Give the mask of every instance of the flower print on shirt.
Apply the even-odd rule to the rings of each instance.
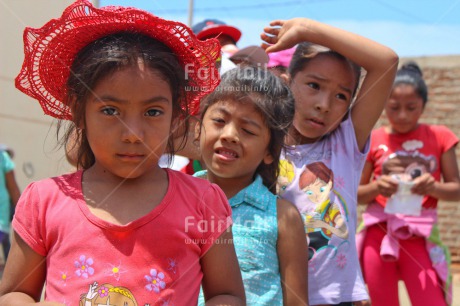
[[[339,253],[336,258],[337,268],[338,266],[341,270],[342,269],[346,266],[347,262],[347,258],[346,257],[343,253]]]
[[[89,276],[94,274],[94,268],[92,267],[93,263],[93,259],[91,258],[86,259],[86,255],[81,255],[78,261],[74,261],[76,262],[74,264],[77,269],[75,273],[78,277],[82,277],[87,279]]]
[[[176,274],[177,270],[177,261],[175,259],[169,258],[167,259],[168,263],[168,267],[167,270],[173,272],[171,273]]]
[[[120,262],[117,265],[108,263],[109,267],[106,269],[105,274],[109,275],[113,277],[118,281],[120,281],[121,275],[122,274],[127,272],[127,270],[123,269]]]
[[[61,271],[60,274],[59,279],[60,277],[63,286],[66,286],[67,284],[68,279],[72,278],[71,277],[68,273],[67,271]]]
[[[155,269],[151,269],[150,271],[150,275],[145,275],[145,279],[147,280],[148,284],[145,286],[147,290],[152,291],[158,293],[167,286],[164,280],[165,276],[163,272],[159,272]]]

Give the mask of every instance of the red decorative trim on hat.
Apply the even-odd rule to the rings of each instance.
[[[177,56],[182,66],[187,68],[190,87],[186,94],[191,114],[198,113],[200,98],[214,90],[220,81],[216,63],[220,55],[220,44],[215,38],[204,42],[197,39],[189,27],[179,22],[164,20],[149,13],[135,8],[114,6],[107,6],[99,9],[92,6],[88,0],[78,0],[64,10],[62,16],[58,19],[52,19],[41,28],[37,29],[27,27],[23,34],[25,56],[22,68],[15,82],[17,88],[31,97],[37,99],[46,114],[59,119],[72,120],[70,107],[65,104],[67,93],[66,83],[71,72],[70,68],[78,52],[90,43],[105,36],[116,33],[130,31],[143,34],[158,40],[168,46]]]

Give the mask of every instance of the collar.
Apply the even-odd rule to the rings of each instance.
[[[265,211],[267,208],[269,202],[267,199],[267,195],[273,195],[270,191],[266,190],[267,188],[263,183],[261,175],[257,175],[254,181],[249,185],[240,191],[234,196],[228,200],[231,207],[236,207],[244,203],[252,206],[258,209]],[[194,174],[194,176],[202,178],[207,179],[207,170],[203,170]]]
[[[266,196],[264,196],[266,187],[263,183],[261,176],[257,175],[254,181],[249,185],[243,189],[230,199],[229,198],[229,202],[231,207],[235,207],[240,205],[244,203],[254,206],[254,207],[264,211],[267,209],[268,202]]]

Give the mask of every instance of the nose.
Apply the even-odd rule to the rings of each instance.
[[[317,97],[315,101],[315,105],[314,106],[316,110],[323,112],[329,112],[330,108],[331,98],[326,94],[322,94]]]
[[[403,120],[406,119],[407,115],[405,110],[400,110],[397,115],[399,116],[397,116],[399,120]]]
[[[221,139],[226,141],[229,142],[237,143],[239,141],[238,132],[238,131],[235,125],[231,123],[230,123],[228,124],[227,124],[223,127],[221,135]]]
[[[122,138],[123,142],[132,143],[142,143],[144,140],[144,129],[142,123],[142,121],[138,118],[125,118],[119,122],[122,126],[123,131],[122,134]]]

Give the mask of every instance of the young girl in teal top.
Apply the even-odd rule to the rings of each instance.
[[[199,140],[202,158],[208,170],[194,174],[219,185],[229,200],[232,210],[234,243],[246,292],[247,305],[307,305],[307,246],[304,228],[298,211],[291,203],[280,199],[275,194],[275,184],[279,171],[279,157],[285,135],[294,115],[294,101],[288,88],[276,77],[267,71],[258,68],[246,67],[232,70],[223,75],[221,83],[202,103],[202,121],[196,125],[196,135]]]

